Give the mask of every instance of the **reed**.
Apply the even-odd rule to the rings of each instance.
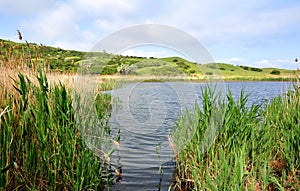
[[[107,162],[88,149],[77,128],[74,118],[75,112],[72,107],[72,100],[70,94],[64,85],[57,85],[50,87],[45,76],[41,73],[37,76],[39,85],[35,85],[28,80],[29,79],[19,73],[19,79],[15,81],[14,86],[19,95],[13,94],[5,93],[1,103],[1,115],[0,122],[1,126],[0,133],[0,148],[1,152],[0,161],[0,188],[5,188],[9,190],[17,189],[55,190],[59,189],[70,190],[94,189],[97,190],[102,189],[105,185],[110,183],[113,177],[109,176],[109,172],[107,168]]]
[[[109,161],[106,160],[114,150],[109,150],[103,155],[97,155],[88,147],[78,126],[85,125],[83,121],[76,120],[77,111],[74,109],[73,102],[74,97],[71,97],[72,85],[69,76],[64,76],[69,83],[65,85],[59,80],[62,74],[49,73],[46,64],[42,65],[36,65],[28,55],[31,50],[28,43],[28,49],[23,49],[22,54],[15,54],[12,47],[8,47],[2,42],[0,65],[1,68],[0,77],[0,190],[102,190],[110,186],[114,177],[109,168]],[[97,112],[98,121],[107,116],[106,112],[110,112],[110,96],[106,95],[97,97],[94,106],[89,105],[90,109],[94,107]],[[105,130],[103,136],[110,136],[107,132],[108,127],[99,122],[98,127]],[[19,40],[24,39],[18,30]],[[93,123],[92,119],[88,119],[87,123]],[[37,56],[43,56],[40,51]]]
[[[179,119],[176,131],[182,132],[186,132],[188,127],[197,126],[196,131],[192,136],[191,140],[186,143],[184,149],[177,154],[177,158],[178,164],[176,174],[177,182],[175,186],[177,190],[300,190],[300,125],[299,121],[300,109],[300,95],[298,86],[295,86],[294,91],[290,91],[285,95],[273,99],[262,107],[262,105],[247,106],[247,96],[242,92],[239,99],[235,101],[229,90],[226,100],[217,99],[213,99],[208,90],[204,90],[202,97],[203,107],[196,106],[195,112],[191,113],[187,112]],[[204,133],[208,126],[212,111],[219,107],[226,108],[222,125],[219,133],[211,147],[204,151],[200,145],[205,138]]]

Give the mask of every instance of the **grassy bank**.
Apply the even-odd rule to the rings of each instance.
[[[219,101],[209,90],[204,90],[202,95],[203,107],[195,109],[194,113],[187,113],[180,118],[174,135],[181,136],[192,126],[196,127],[196,131],[192,136],[191,140],[186,143],[184,149],[180,151],[177,156],[178,164],[176,176],[177,178],[176,190],[269,190],[300,190],[300,125],[299,121],[300,111],[300,95],[299,90],[295,85],[295,91],[291,91],[285,96],[280,96],[274,99],[263,107],[256,105],[251,106],[250,108],[246,107],[247,103],[247,96],[241,94],[240,100],[234,101],[229,91],[226,101]],[[207,150],[203,149],[203,139],[205,143],[206,130],[211,124],[215,130],[221,128],[219,133],[214,140],[213,144]],[[220,115],[222,123],[220,127],[215,123],[211,123],[215,108],[224,108],[225,113]],[[177,148],[183,143],[177,141]]]

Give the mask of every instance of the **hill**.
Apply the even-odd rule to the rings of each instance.
[[[118,74],[123,75],[146,76],[162,76],[169,77],[184,76],[190,78],[188,79],[200,80],[207,78],[217,78],[221,77],[226,80],[289,80],[295,77],[295,71],[275,68],[257,68],[246,66],[237,66],[226,63],[212,63],[200,64],[194,63],[179,57],[157,58],[152,57],[148,58],[144,57],[130,56],[115,55],[104,52],[85,52],[73,50],[66,50],[34,43],[28,43],[26,40],[25,43],[19,43],[0,39],[1,46],[0,57],[0,62],[9,58],[14,57],[16,61],[20,58],[26,58],[28,67],[36,67],[39,65],[47,66],[50,71],[74,73],[79,69],[85,68],[88,72],[93,74],[112,75]]]

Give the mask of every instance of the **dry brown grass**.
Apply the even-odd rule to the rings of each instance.
[[[9,91],[13,91],[14,78],[15,79],[17,79],[18,74],[21,73],[29,79],[32,83],[37,84],[37,77],[36,79],[37,72],[34,71],[29,69],[27,70],[21,69],[23,70],[9,68],[5,67],[0,67],[0,86],[1,90],[3,88],[8,90]],[[74,78],[75,74],[65,73],[57,73],[49,72],[44,74],[46,74],[46,75],[50,85],[52,85],[61,83],[65,85],[67,87],[71,89],[74,87]]]

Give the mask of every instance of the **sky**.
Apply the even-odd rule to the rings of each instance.
[[[24,39],[28,41],[66,49],[89,51],[100,41],[110,35],[125,28],[145,24],[157,24],[170,26],[181,30],[197,39],[207,50],[216,62],[224,62],[236,65],[245,65],[257,67],[273,67],[291,69],[297,69],[300,64],[294,62],[295,58],[300,56],[300,0],[226,0],[222,1],[218,0],[151,0],[29,0],[0,0],[0,38],[19,42],[16,30],[21,30]],[[152,46],[137,46],[126,49],[122,54],[127,54],[141,56],[167,57],[176,55],[177,53],[167,48]]]

